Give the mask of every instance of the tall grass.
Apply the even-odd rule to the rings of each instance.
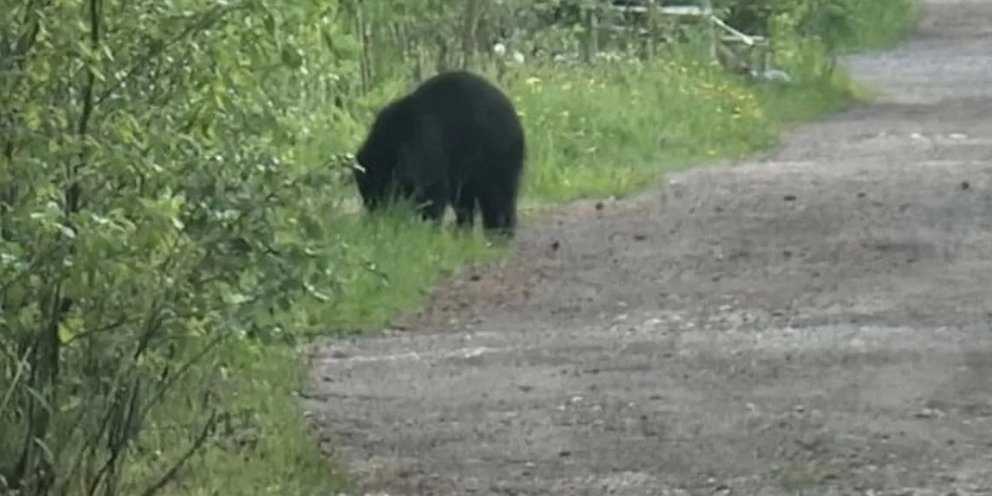
[[[592,196],[621,195],[645,186],[663,172],[678,169],[705,159],[736,157],[768,146],[775,141],[776,132],[754,92],[742,80],[729,75],[717,67],[686,57],[675,56],[648,62],[629,60],[578,67],[564,71],[553,68],[537,68],[513,81],[510,86],[523,119],[529,142],[530,154],[524,192],[533,201],[559,201]]]
[[[469,263],[489,260],[502,252],[502,247],[490,245],[478,229],[471,233],[462,233],[446,228],[439,228],[414,218],[401,211],[371,218],[363,216],[343,215],[335,221],[336,235],[347,251],[349,259],[337,271],[342,281],[340,292],[333,300],[313,308],[309,312],[311,320],[299,325],[320,334],[344,334],[385,327],[399,313],[413,309],[420,304],[438,279]]]
[[[322,455],[311,433],[304,424],[299,392],[307,377],[299,346],[311,335],[346,335],[381,328],[399,313],[417,307],[438,278],[470,262],[486,261],[502,252],[501,247],[489,245],[481,232],[461,233],[420,222],[399,209],[373,218],[341,212],[331,221],[333,244],[341,249],[332,268],[341,285],[330,299],[312,302],[306,312],[293,312],[305,319],[292,322],[296,329],[283,334],[273,331],[263,339],[227,339],[218,347],[219,355],[210,357],[213,362],[191,370],[174,390],[177,399],[154,413],[139,448],[142,454],[130,465],[124,482],[145,480],[160,470],[158,463],[181,456],[175,436],[193,436],[203,427],[195,422],[202,408],[188,408],[184,392],[197,390],[205,381],[215,381],[217,396],[201,400],[218,406],[219,420],[205,449],[195,454],[186,468],[163,490],[166,495],[269,494],[317,495],[334,494],[349,489],[349,480],[336,464]]]
[[[889,47],[906,37],[914,28],[919,17],[921,8],[919,0],[878,0],[876,1],[854,1],[849,3],[855,23],[852,35],[844,41],[843,45],[846,50],[851,51]]]
[[[220,370],[223,383],[218,396],[202,399],[223,408],[213,439],[207,447],[194,455],[185,469],[162,491],[170,496],[191,496],[285,494],[312,496],[335,494],[348,488],[349,481],[338,465],[321,454],[318,445],[302,420],[303,413],[298,403],[298,385],[305,382],[298,354],[292,347],[254,344],[243,340],[231,340],[225,344],[212,369],[196,371],[185,379],[193,390],[198,381],[216,380],[213,370]],[[156,413],[142,443],[145,454],[129,467],[129,476],[136,480],[162,469],[155,462],[177,456],[175,436],[188,436],[200,427],[193,422],[193,411],[182,403],[174,403]]]

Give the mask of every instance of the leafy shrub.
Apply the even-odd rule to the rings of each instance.
[[[162,470],[137,481],[126,478],[127,458],[142,450],[142,430],[175,430],[193,451],[213,435],[222,411],[211,399],[222,381],[219,375],[174,398],[175,388],[191,370],[210,364],[218,346],[233,338],[286,336],[285,320],[306,299],[327,299],[335,290],[333,266],[344,250],[327,231],[326,213],[336,207],[322,191],[335,179],[333,170],[301,162],[298,148],[322,118],[304,108],[335,88],[343,68],[327,55],[303,54],[299,44],[321,47],[321,38],[341,36],[330,21],[336,13],[323,2],[225,2],[205,4],[197,1],[111,3],[79,0],[47,3],[6,1],[0,65],[0,294],[0,481],[27,494],[156,491],[186,460],[190,451],[161,462]],[[150,414],[172,401],[183,401],[193,414],[179,423]]]

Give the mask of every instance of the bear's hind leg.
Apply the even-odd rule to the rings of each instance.
[[[456,215],[456,225],[460,228],[471,229],[474,225],[474,219],[476,212],[477,197],[474,190],[467,185],[463,185],[458,188],[453,197],[452,202]]]

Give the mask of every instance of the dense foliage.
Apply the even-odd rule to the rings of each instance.
[[[657,163],[749,152],[775,140],[759,94],[748,82],[709,64],[687,43],[645,57],[635,44],[603,45],[604,55],[587,64],[577,63],[586,37],[581,18],[563,1],[393,0],[0,0],[0,325],[0,494],[151,494],[162,491],[188,492],[197,479],[183,468],[196,458],[215,492],[228,479],[222,463],[261,463],[266,470],[236,469],[259,492],[306,494],[293,480],[328,474],[313,452],[285,447],[306,442],[304,432],[271,420],[295,417],[288,391],[296,381],[290,352],[277,346],[309,333],[381,324],[412,303],[439,272],[488,253],[479,240],[437,234],[413,221],[391,219],[357,222],[348,159],[377,107],[439,69],[468,66],[497,78],[515,98],[533,150],[526,186],[530,197],[551,199],[627,191],[657,175]],[[776,37],[777,62],[803,82],[832,74],[831,50],[861,33],[856,22],[868,7],[855,0],[720,0],[733,20]]]
[[[229,337],[280,333],[296,299],[327,298],[334,290],[333,265],[343,244],[330,244],[320,231],[332,206],[321,191],[333,179],[330,168],[310,167],[299,158],[297,143],[308,138],[319,116],[305,110],[341,77],[335,57],[302,57],[300,46],[316,46],[335,37],[334,6],[323,2],[121,2],[83,1],[5,2],[2,9],[13,23],[4,25],[0,79],[2,231],[0,282],[4,397],[0,409],[0,476],[26,493],[105,492],[118,487],[138,434],[145,428],[174,430],[193,447],[203,443],[219,419],[208,387],[201,397],[187,397],[203,415],[183,425],[148,424],[149,413],[171,398],[173,386]],[[123,492],[154,489],[180,458],[163,462],[166,470]]]

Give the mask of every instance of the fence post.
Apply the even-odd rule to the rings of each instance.
[[[359,63],[361,91],[363,95],[368,93],[370,90],[372,75],[372,56],[370,29],[366,21],[365,10],[362,4],[356,5],[356,14],[355,21],[361,45],[361,50]]]
[[[715,24],[713,17],[715,15],[712,8],[712,0],[702,0],[702,7],[704,11],[705,19],[707,26],[707,30],[710,41],[710,57],[712,61],[718,61],[718,45],[719,41]]]
[[[596,13],[596,8],[583,2],[581,7],[584,27],[586,31],[586,40],[584,54],[585,62],[590,63],[598,52],[598,19]]]
[[[465,6],[465,14],[463,28],[461,35],[461,48],[462,52],[461,63],[461,68],[466,69],[473,66],[478,45],[477,38],[477,30],[480,19],[480,10],[479,0],[468,0]]]
[[[650,61],[651,60],[655,59],[657,38],[659,36],[658,17],[658,0],[648,0],[648,13],[647,24],[648,36],[647,55]]]

